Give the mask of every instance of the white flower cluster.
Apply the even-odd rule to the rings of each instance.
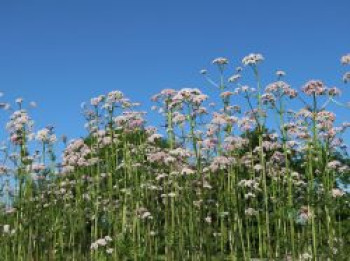
[[[100,95],[97,97],[93,98],[90,100],[90,104],[93,106],[97,106],[102,102],[104,101],[105,97],[104,95]]]
[[[223,57],[219,57],[215,59],[211,62],[214,64],[220,65],[224,65],[228,64],[228,59]]]
[[[350,82],[350,72],[346,72],[343,77],[344,84],[345,83],[346,83]]]
[[[260,54],[259,54],[252,53],[247,56],[246,56],[242,59],[242,63],[246,66],[249,65],[251,66],[256,65],[264,60],[264,57]]]
[[[349,65],[350,63],[350,53],[348,54],[347,54],[343,56],[342,55],[341,62],[344,66],[345,65]]]
[[[12,235],[16,233],[16,230],[15,229],[11,229],[10,225],[9,224],[5,224],[4,226],[3,224],[3,234],[5,234]]]
[[[136,212],[137,217],[143,220],[148,219],[150,220],[154,218],[153,217],[151,213],[149,212],[147,208],[141,207],[137,209]]]
[[[96,241],[91,244],[90,249],[93,251],[95,251],[99,249],[99,247],[107,247],[109,242],[113,241],[111,240],[113,239],[109,236],[105,236],[104,238],[97,239]],[[113,248],[107,248],[106,251],[107,254],[112,254],[113,252]]]
[[[43,143],[52,144],[56,142],[57,140],[57,138],[55,134],[53,134],[51,130],[47,128],[45,128],[43,129],[38,131],[36,137],[37,140]]]
[[[344,65],[350,65],[350,53],[348,54],[347,54],[343,56],[342,55],[341,62]],[[343,76],[343,82],[346,83],[350,82],[350,72],[346,72]]]

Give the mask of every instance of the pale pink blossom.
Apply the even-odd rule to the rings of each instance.
[[[348,54],[347,54],[341,57],[341,63],[344,65],[349,65],[350,63],[350,53]]]
[[[252,53],[242,59],[242,62],[245,66],[250,65],[256,65],[264,60],[264,57],[260,54],[258,54]]]
[[[318,80],[312,80],[308,82],[302,87],[302,91],[307,95],[321,95],[325,94],[327,89],[323,82]]]

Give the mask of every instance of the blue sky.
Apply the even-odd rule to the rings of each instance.
[[[39,107],[32,112],[38,128],[54,124],[59,135],[64,134],[71,138],[85,134],[83,118],[80,114],[80,104],[94,96],[118,89],[133,100],[143,103],[143,109],[151,108],[150,97],[164,88],[198,87],[211,96],[215,95],[214,91],[199,75],[199,69],[210,67],[211,60],[219,56],[227,56],[234,68],[247,53],[262,52],[266,60],[263,65],[263,75],[265,83],[272,81],[275,69],[284,69],[288,75],[286,79],[293,87],[298,88],[309,79],[321,79],[331,86],[335,85],[345,90],[341,100],[350,101],[350,93],[342,83],[341,78],[345,70],[340,64],[340,56],[350,52],[350,22],[349,18],[350,0],[329,1],[311,0],[276,1],[246,0],[191,1],[187,0],[167,1],[153,0],[103,1],[75,0],[9,1],[1,0],[0,5],[0,90],[7,95],[2,99],[11,100],[21,95],[26,101],[36,101]],[[341,120],[348,120],[348,111],[335,108]],[[151,123],[157,122],[153,114],[148,118]],[[8,116],[1,112],[0,119]]]

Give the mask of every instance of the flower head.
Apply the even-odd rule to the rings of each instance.
[[[285,72],[281,70],[277,70],[276,73],[277,76],[279,77],[283,77],[287,74]]]
[[[246,66],[248,65],[252,66],[256,65],[264,60],[264,57],[260,54],[259,54],[252,53],[247,56],[246,56],[242,59],[242,63]]]
[[[350,63],[350,53],[348,54],[347,54],[343,56],[342,55],[341,62],[344,66],[345,65],[349,65]]]
[[[220,66],[228,64],[228,59],[223,57],[219,57],[215,59],[212,61],[213,64],[222,65]]]
[[[341,197],[345,195],[345,192],[343,190],[336,188],[332,190],[332,197],[334,198]]]
[[[228,80],[228,82],[237,82],[241,77],[241,75],[239,74],[235,74],[231,76]]]
[[[308,82],[302,87],[302,90],[305,94],[310,96],[313,95],[321,95],[325,94],[327,89],[323,82],[318,80],[312,80]]]
[[[288,98],[295,98],[297,95],[297,91],[291,88],[290,85],[283,81],[276,81],[278,82],[274,82],[268,85],[265,90],[268,93],[272,93],[276,95],[277,97],[285,95],[290,97]]]
[[[350,82],[350,72],[346,72],[343,77],[343,82],[346,83]]]
[[[200,69],[200,74],[204,75],[207,74],[207,70],[206,69],[202,69],[201,71]]]

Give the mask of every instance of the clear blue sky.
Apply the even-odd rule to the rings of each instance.
[[[341,99],[350,101],[349,91],[342,85],[341,78],[345,70],[340,64],[340,56],[350,52],[350,1],[302,0],[279,1],[275,0],[233,0],[201,1],[179,0],[173,1],[157,0],[139,1],[131,0],[124,1],[54,0],[30,1],[0,0],[0,90],[6,94],[6,101],[22,95],[28,101],[34,100],[39,104],[33,115],[39,128],[49,124],[55,124],[58,134],[66,133],[70,138],[84,135],[83,118],[80,114],[80,103],[98,95],[118,88],[133,100],[143,102],[145,110],[151,106],[149,98],[163,88],[198,87],[210,95],[214,95],[213,91],[203,80],[197,72],[204,67],[209,67],[212,59],[218,56],[226,56],[236,65],[243,56],[251,52],[260,52],[265,56],[264,69],[265,84],[271,80],[275,69],[284,69],[288,75],[287,79],[296,89],[309,79],[321,79],[330,85],[337,85],[346,91]],[[349,111],[339,117],[348,120]]]

